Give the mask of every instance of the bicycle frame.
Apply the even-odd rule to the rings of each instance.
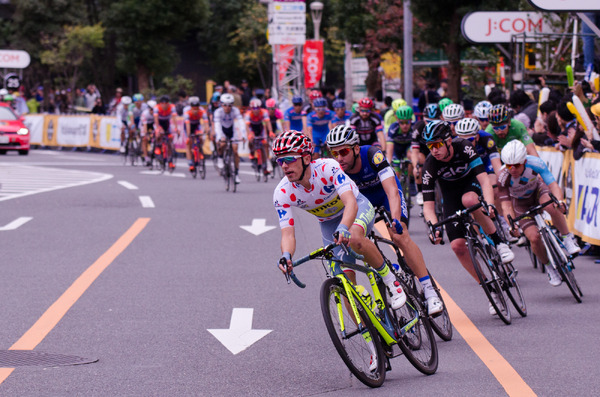
[[[341,281],[345,291],[348,296],[353,296],[354,299],[349,300],[356,322],[360,330],[364,329],[356,304],[358,300],[365,311],[385,343],[389,345],[397,344],[399,339],[403,337],[406,333],[418,323],[420,317],[416,308],[412,308],[415,315],[408,323],[398,330],[401,334],[397,335],[389,312],[386,308],[383,297],[379,289],[378,281],[381,277],[372,269],[365,266],[345,262],[335,259],[331,251],[336,245],[330,245],[314,252],[294,262],[293,267],[297,266],[311,259],[315,259],[319,257],[323,258],[329,262],[329,270],[327,273],[328,278],[336,277]],[[341,266],[366,274],[369,279],[374,295],[373,299],[377,305],[378,313],[373,310],[363,299],[354,286],[341,269]],[[339,321],[342,327],[342,332],[345,332],[341,306],[338,306]],[[293,276],[294,282],[299,286],[303,288],[305,285],[301,283]],[[340,297],[336,294],[338,301],[338,305],[342,304]]]

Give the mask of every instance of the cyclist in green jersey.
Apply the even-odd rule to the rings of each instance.
[[[492,107],[489,114],[490,123],[487,127],[485,131],[493,136],[492,137],[500,151],[509,142],[513,140],[519,140],[525,145],[528,155],[539,156],[535,148],[535,144],[529,135],[523,123],[517,120],[511,118],[512,114],[508,107],[502,104],[499,104]]]

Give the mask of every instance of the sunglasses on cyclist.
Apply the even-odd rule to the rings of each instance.
[[[435,148],[436,149],[437,149],[441,148],[444,144],[444,142],[442,141],[438,141],[436,142],[431,142],[426,144],[426,145],[430,151],[431,150]]]
[[[448,124],[454,126],[458,123],[458,119],[457,121],[447,121]]]
[[[318,111],[324,111],[328,108],[324,107],[316,107],[315,110]]]
[[[303,156],[300,155],[296,155],[298,156],[288,156],[280,157],[276,159],[276,161],[281,167],[284,163],[287,164],[291,164],[295,162]]]
[[[481,122],[489,122],[489,118],[479,118],[477,119]]]
[[[226,107],[232,107],[232,105],[230,104],[224,104],[221,106]]]
[[[331,153],[334,158],[341,156],[343,157],[349,154],[351,150],[350,148],[342,148],[344,149],[336,150],[331,150]]]
[[[523,164],[506,164],[506,168],[509,170],[513,168],[517,168]]]
[[[508,126],[507,124],[502,124],[504,125],[493,125],[492,127],[494,131],[500,131],[504,130],[509,127]]]
[[[252,107],[249,109],[254,110],[258,110],[261,108],[259,107]]]
[[[402,120],[404,121],[399,121],[399,124],[402,125],[409,125],[410,123],[410,121],[406,120]]]
[[[467,137],[463,137],[463,138],[472,142],[476,139],[476,138],[475,134],[474,136]]]

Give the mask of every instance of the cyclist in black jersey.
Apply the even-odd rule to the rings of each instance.
[[[493,203],[494,193],[481,159],[469,141],[458,138],[452,139],[450,126],[445,121],[434,121],[428,124],[423,134],[424,139],[431,153],[426,159],[423,171],[423,183],[424,213],[425,221],[434,224],[438,222],[434,206],[435,197],[434,192],[434,182],[438,179],[443,197],[443,208],[444,216],[448,217],[457,211],[477,204],[481,194],[487,203]],[[446,226],[446,230],[452,249],[463,266],[478,283],[479,281],[467,248],[463,230],[451,223]],[[474,217],[492,239],[503,262],[508,263],[514,259],[514,255],[507,244],[502,242],[491,219],[483,213],[483,209],[473,212]],[[429,235],[432,243],[437,244],[441,241],[440,231],[436,231],[436,236]],[[489,212],[494,213],[490,208]]]
[[[373,112],[374,105],[371,99],[367,98],[363,98],[358,103],[358,115],[353,116],[350,120],[350,124],[357,132],[360,138],[360,145],[378,145],[383,148],[385,144],[385,137],[383,133],[383,124],[381,119],[375,114]]]
[[[422,133],[428,123],[441,118],[442,113],[437,103],[433,103],[426,106],[423,115],[423,119],[416,122],[413,127],[413,132],[411,148],[411,160],[413,167],[413,174],[417,187],[417,195],[416,200],[418,205],[423,205],[422,190],[422,177],[421,168],[424,164],[429,151],[422,137]]]

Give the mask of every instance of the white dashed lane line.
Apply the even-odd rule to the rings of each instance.
[[[139,196],[139,199],[142,205],[142,207],[147,208],[155,208],[155,206],[150,196]]]
[[[138,190],[138,187],[126,181],[118,181],[117,183],[126,188],[130,190]]]

